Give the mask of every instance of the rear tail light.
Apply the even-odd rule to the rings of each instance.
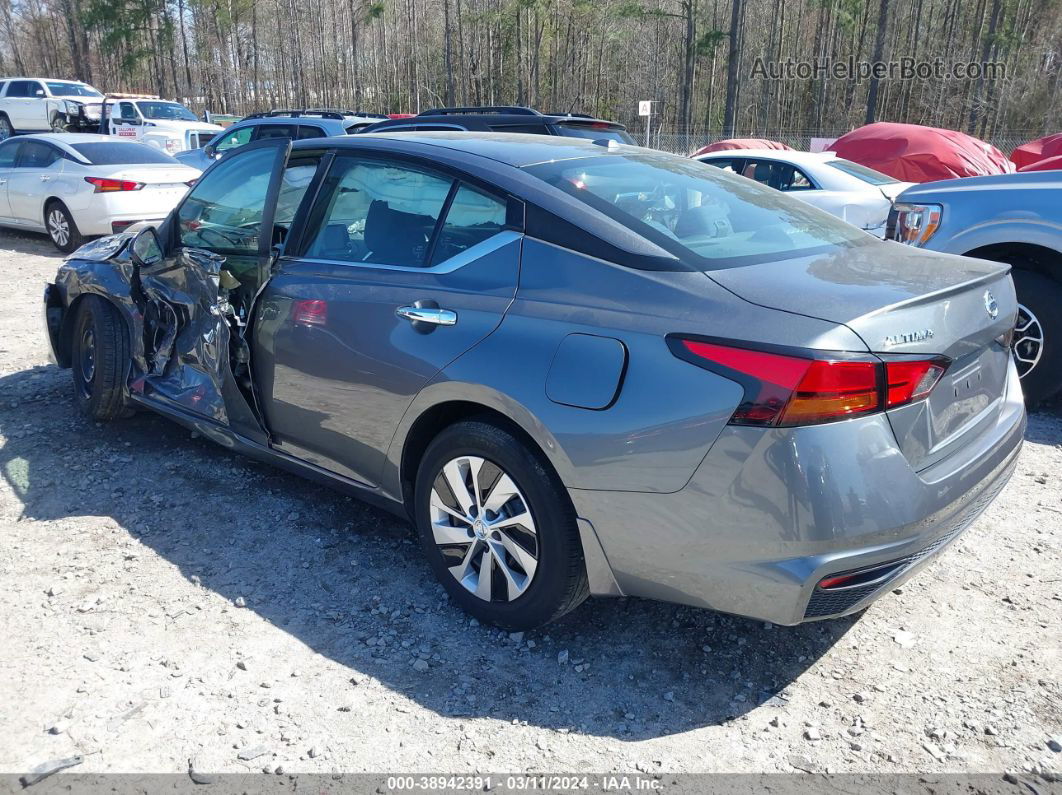
[[[940,358],[927,360],[907,360],[885,361],[887,384],[886,407],[890,408],[912,402],[927,397],[940,379],[947,366],[947,359]]]
[[[84,180],[88,183],[94,185],[94,193],[136,191],[144,187],[144,183],[134,181],[94,177],[85,177]]]
[[[295,325],[323,326],[327,325],[327,301],[308,298],[307,300],[296,300],[292,307],[292,320]]]
[[[905,359],[886,362],[875,356],[847,355],[834,352],[804,351],[783,353],[735,347],[701,340],[673,338],[669,342],[674,353],[679,357],[736,381],[745,388],[744,399],[730,419],[731,424],[775,427],[817,424],[845,419],[903,405],[927,397],[947,367],[947,359],[940,357],[924,360]]]

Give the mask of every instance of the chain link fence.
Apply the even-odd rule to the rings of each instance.
[[[737,132],[732,136],[725,136],[719,132],[705,133],[680,133],[652,130],[647,144],[644,130],[629,128],[631,134],[640,145],[678,154],[689,155],[706,145],[725,138],[763,138],[785,144],[796,150],[811,151],[813,139],[833,140],[844,134],[849,130],[817,131],[773,131],[768,134],[757,132]],[[1012,130],[986,136],[985,140],[1008,156],[1014,148],[1047,134],[1038,130]]]

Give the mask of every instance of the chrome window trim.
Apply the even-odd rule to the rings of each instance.
[[[288,263],[298,263],[319,264],[335,266],[345,266],[364,269],[385,270],[413,273],[446,274],[454,271],[513,242],[521,240],[524,233],[504,229],[499,232],[456,255],[433,266],[427,267],[393,265],[376,263],[300,256],[281,257],[282,261]]]

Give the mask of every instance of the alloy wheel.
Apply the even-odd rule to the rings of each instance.
[[[1044,337],[1042,326],[1035,314],[1026,306],[1019,304],[1012,349],[1019,377],[1024,378],[1038,363],[1043,353]]]
[[[48,215],[48,229],[49,233],[56,245],[62,247],[68,245],[70,238],[70,228],[69,223],[63,212],[58,208],[53,208]]]
[[[91,387],[95,376],[96,362],[96,350],[94,330],[90,324],[85,327],[82,333],[78,353],[78,358],[80,382],[79,386],[83,394],[87,396],[91,394]]]
[[[495,463],[477,456],[460,456],[449,461],[436,476],[430,494],[430,517],[433,536],[450,572],[465,589],[486,602],[510,602],[524,594],[534,578],[538,566],[539,546],[536,526],[527,501],[512,478]]]

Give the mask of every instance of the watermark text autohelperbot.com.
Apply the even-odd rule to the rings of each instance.
[[[886,61],[870,61],[856,59],[853,55],[846,58],[832,58],[826,57],[809,60],[771,60],[758,56],[751,66],[749,76],[756,79],[779,80],[801,80],[828,79],[866,81],[874,78],[881,79],[991,80],[1006,79],[1006,64],[1001,62],[959,61],[949,61],[941,57],[930,59],[919,59],[908,56]]]

